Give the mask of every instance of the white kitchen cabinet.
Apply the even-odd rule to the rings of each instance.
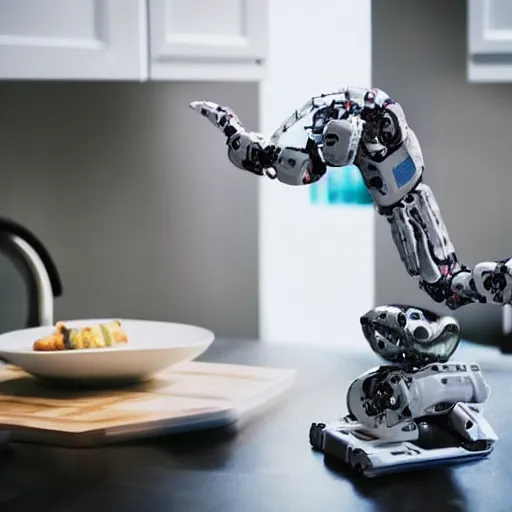
[[[149,78],[156,80],[248,80],[261,78],[264,73],[264,61],[267,53],[268,11],[268,0],[179,0],[149,0],[150,50]]]
[[[167,80],[219,80],[224,81],[257,80],[263,77],[267,50],[268,16],[268,0],[0,0],[0,79],[37,80]]]
[[[146,0],[0,0],[0,79],[138,80],[147,79],[147,43]]]
[[[512,82],[512,0],[468,0],[468,69],[468,78],[470,82],[485,83],[505,83]]]

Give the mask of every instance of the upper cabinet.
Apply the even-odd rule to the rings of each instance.
[[[39,80],[125,80],[134,81],[157,80],[257,80],[263,76],[267,49],[268,15],[268,0],[145,0],[0,0],[0,79]]]
[[[145,0],[0,0],[0,78],[7,79],[132,80],[144,80],[147,76],[147,26],[143,21],[146,14]]]
[[[267,53],[268,10],[267,1],[256,0],[170,0],[149,0],[150,52],[150,78],[157,80],[221,80],[227,76],[233,79],[259,79],[263,73],[263,62]]]
[[[512,0],[468,0],[468,78],[470,82],[485,83],[497,83],[512,82]]]

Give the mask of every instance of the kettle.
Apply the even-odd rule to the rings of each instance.
[[[61,279],[54,262],[48,251],[41,241],[27,228],[12,220],[0,217],[0,252],[7,256],[21,274],[27,287],[28,295],[28,314],[25,327],[34,327],[54,324],[54,299],[62,294],[62,286]]]

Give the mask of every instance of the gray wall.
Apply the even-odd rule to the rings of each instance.
[[[426,163],[425,180],[434,190],[453,241],[461,261],[471,267],[479,261],[512,257],[512,203],[512,164],[510,158],[512,123],[512,85],[471,85],[466,82],[466,0],[373,0],[373,83],[387,92],[404,106],[410,124],[416,131],[422,144]],[[378,217],[376,241],[376,300],[378,304],[398,301],[421,305],[442,313],[448,310],[431,302],[427,295],[418,290],[416,281],[408,277],[400,262],[385,221]],[[465,337],[481,341],[497,342],[501,334],[501,309],[495,306],[469,305],[454,314],[461,322]]]
[[[248,127],[257,128],[257,86],[253,84],[110,84],[0,83],[0,215],[11,217],[33,230],[47,245],[61,271],[65,294],[56,304],[56,318],[114,316],[189,322],[212,328],[219,336],[257,336],[258,317],[257,178],[232,169],[225,156],[225,143],[220,133],[188,109],[188,102],[197,99],[209,99],[233,106]],[[21,327],[24,320],[22,283],[2,257],[0,263],[0,331]]]

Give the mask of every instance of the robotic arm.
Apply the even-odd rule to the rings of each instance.
[[[231,109],[206,101],[192,102],[191,108],[206,118],[225,135],[228,148],[228,159],[238,168],[294,186],[314,183],[324,175],[328,167],[340,167],[355,163],[359,168],[379,214],[387,217],[395,245],[409,275],[419,278],[419,285],[435,302],[444,303],[453,310],[470,303],[485,302],[501,305],[512,303],[512,260],[481,262],[472,270],[460,264],[431,189],[422,182],[424,163],[421,149],[414,131],[409,128],[402,107],[381,90],[352,87],[344,87],[338,91],[312,97],[286,119],[269,139],[258,133],[246,131],[237,116]],[[302,128],[308,132],[305,147],[295,147],[281,143],[287,132],[305,118],[311,118],[311,124]]]
[[[328,166],[340,167],[353,163],[357,155],[363,131],[364,122],[360,114],[360,104],[352,101],[351,90],[361,93],[362,89],[346,88],[340,91],[313,97],[287,118],[268,140],[261,133],[247,132],[236,115],[230,108],[221,106],[209,101],[197,101],[190,104],[192,109],[206,118],[227,137],[228,157],[232,164],[239,168],[261,176],[263,175],[289,185],[304,185],[316,182],[324,175]],[[312,124],[303,128],[309,133],[304,147],[296,147],[280,144],[281,137],[306,116],[312,116]],[[369,100],[373,103],[374,97]]]

